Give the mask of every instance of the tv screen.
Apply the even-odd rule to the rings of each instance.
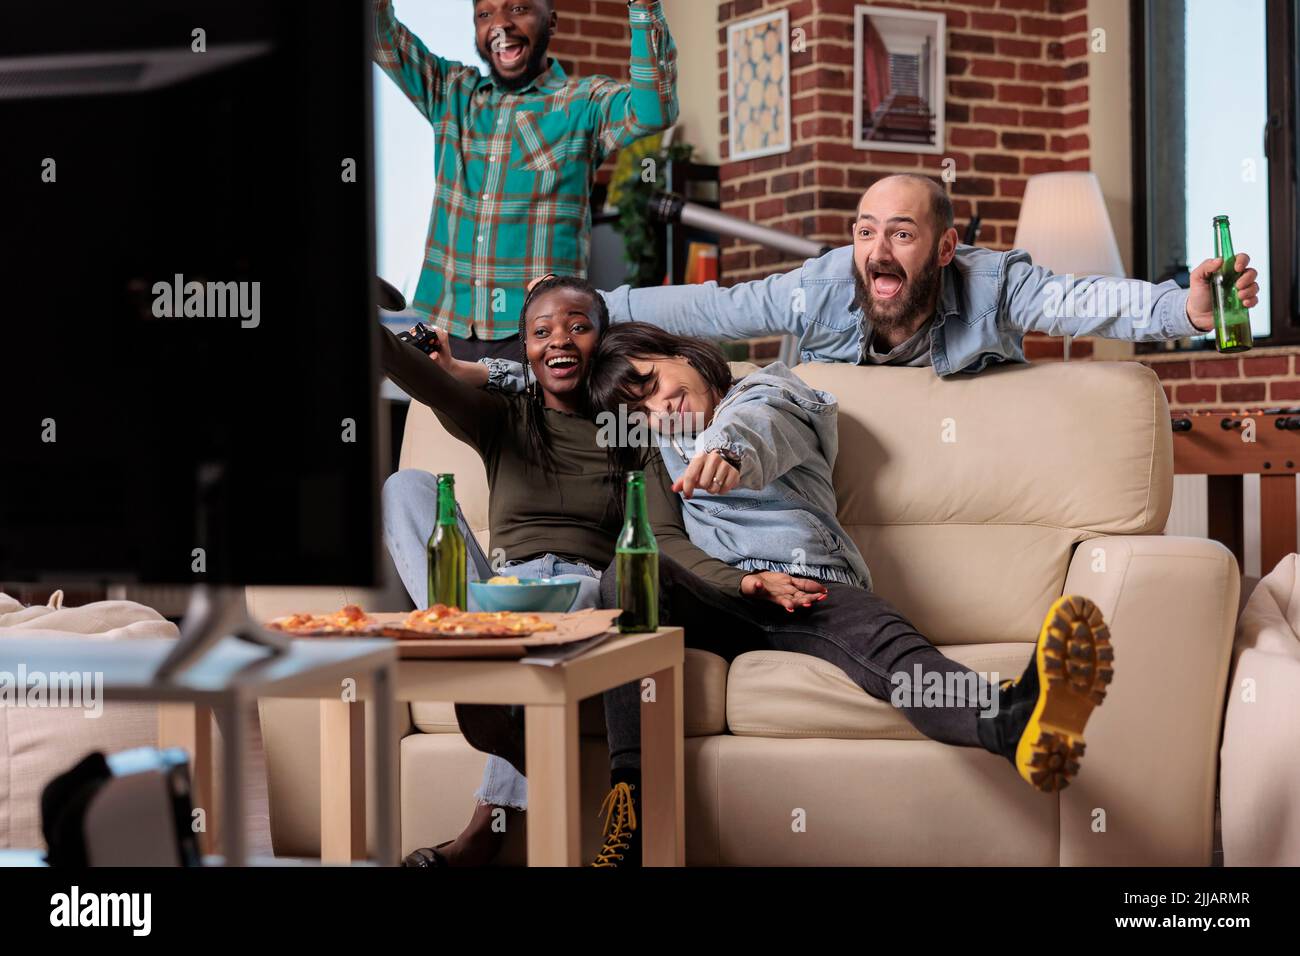
[[[0,307],[3,311],[0,396],[0,581],[123,580],[166,583],[373,584],[378,553],[379,421],[377,399],[369,3],[312,4],[251,0],[187,3],[135,0],[127,5],[52,1],[0,12],[0,124],[6,131],[0,158]]]

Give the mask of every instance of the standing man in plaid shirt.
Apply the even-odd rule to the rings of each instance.
[[[518,323],[527,283],[541,274],[586,275],[590,236],[590,194],[597,170],[610,153],[677,121],[676,53],[659,0],[629,0],[631,39],[630,85],[602,76],[572,78],[546,53],[557,23],[553,0],[473,0],[477,48],[490,73],[436,56],[395,18],[391,0],[374,0],[376,60],[435,128],[436,187],[423,267],[412,305],[452,338],[453,356],[471,361],[488,356],[519,359]]]

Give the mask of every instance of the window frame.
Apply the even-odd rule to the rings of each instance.
[[[1300,17],[1292,0],[1266,0],[1267,126],[1265,133],[1265,155],[1269,163],[1270,274],[1261,278],[1270,284],[1272,312],[1270,334],[1257,340],[1258,347],[1300,346],[1300,294],[1298,290],[1300,243],[1297,239],[1297,226],[1300,221],[1300,194],[1297,190],[1297,127],[1300,116],[1300,62]],[[1132,110],[1133,240],[1134,244],[1133,267],[1136,277],[1150,281],[1149,188],[1149,130],[1151,114],[1148,83],[1149,49],[1148,17],[1156,15],[1157,7],[1142,0],[1130,0],[1130,35]],[[1199,351],[1214,348],[1211,342],[1197,339],[1168,343],[1144,343],[1137,346],[1139,353],[1169,350]]]

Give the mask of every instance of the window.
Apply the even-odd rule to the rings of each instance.
[[[434,189],[434,143],[432,127],[394,82],[376,64],[374,68],[374,89],[376,180],[377,262],[379,274],[399,289],[411,301],[423,262]],[[475,43],[472,5],[468,3],[436,3],[407,1],[396,6],[397,17],[436,54],[450,60],[481,66]]]
[[[1297,322],[1295,221],[1296,17],[1292,0],[1239,0],[1228,6],[1209,0],[1171,0],[1157,4],[1133,2],[1135,238],[1134,272],[1154,282],[1176,277],[1185,286],[1188,267],[1213,255],[1212,217],[1221,213],[1230,216],[1235,251],[1249,253],[1262,277],[1260,303],[1250,314],[1258,344],[1300,344],[1300,326]],[[1205,348],[1209,337],[1193,344]]]

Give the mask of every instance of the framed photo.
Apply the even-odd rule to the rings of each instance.
[[[734,161],[783,153],[791,149],[791,96],[789,62],[790,40],[788,10],[781,11],[733,24],[728,29],[729,158]]]
[[[945,14],[859,5],[855,7],[854,146],[860,149],[940,154],[944,149],[945,83]]]

